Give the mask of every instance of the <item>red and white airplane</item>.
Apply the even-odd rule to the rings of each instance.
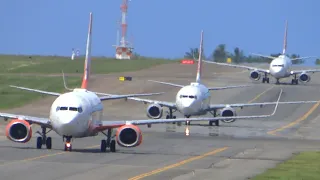
[[[12,141],[22,143],[28,142],[32,136],[32,130],[31,125],[34,124],[41,126],[42,130],[41,136],[37,138],[37,148],[39,149],[45,144],[47,149],[51,149],[52,145],[51,137],[47,137],[47,128],[66,138],[64,150],[72,151],[71,140],[73,138],[80,138],[98,135],[99,132],[105,134],[107,138],[101,141],[101,151],[105,152],[108,147],[112,153],[116,151],[116,142],[123,147],[135,147],[141,144],[142,140],[142,134],[138,125],[180,122],[191,121],[212,121],[233,119],[264,118],[272,116],[275,114],[281,94],[280,94],[273,113],[268,115],[228,117],[194,118],[160,119],[132,120],[103,120],[103,105],[101,101],[132,97],[137,95],[113,95],[100,97],[97,95],[104,93],[98,93],[87,90],[89,80],[91,59],[90,60],[92,25],[92,13],[90,13],[90,17],[89,28],[86,51],[85,68],[82,84],[81,88],[77,88],[70,92],[62,94],[54,92],[50,92],[39,90],[15,86],[11,86],[17,88],[49,95],[58,96],[51,106],[49,118],[44,118],[5,113],[0,113],[0,116],[8,119],[12,119],[10,123],[6,126],[6,136]],[[112,136],[112,131],[116,128],[116,137]],[[104,133],[105,129],[108,133]]]

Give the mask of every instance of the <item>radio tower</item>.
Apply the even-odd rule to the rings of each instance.
[[[117,44],[118,45],[114,45],[116,48],[116,56],[115,54],[116,59],[130,59],[132,54],[132,49],[133,49],[127,40],[127,25],[126,21],[128,5],[128,0],[123,0],[123,2],[120,7],[121,11],[121,20],[120,24],[121,30],[121,35],[120,44],[117,42]],[[117,36],[117,40],[118,41],[118,37]]]

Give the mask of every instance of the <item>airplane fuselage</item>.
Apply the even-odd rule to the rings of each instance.
[[[278,79],[287,77],[291,75],[290,73],[292,65],[291,59],[284,55],[280,55],[279,57],[274,59],[271,61],[269,69],[270,73],[273,77]]]
[[[50,114],[50,121],[52,125],[52,129],[58,134],[62,136],[71,136],[75,138],[90,136],[96,135],[96,134],[91,127],[97,121],[101,121],[103,113],[103,106],[99,98],[95,93],[88,91],[84,89],[77,89],[72,92],[65,93],[58,97],[53,103],[51,107]]]
[[[176,104],[178,111],[182,113],[185,116],[193,116],[204,115],[208,112],[205,110],[209,107],[211,95],[208,88],[202,84],[198,83],[191,83],[191,84],[180,89],[176,96]]]

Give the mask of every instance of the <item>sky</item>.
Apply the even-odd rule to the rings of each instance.
[[[144,56],[171,58],[180,58],[191,48],[199,47],[200,33],[204,29],[204,51],[207,56],[211,54],[217,45],[223,43],[227,45],[227,50],[232,51],[236,46],[246,53],[259,53],[263,54],[278,53],[282,51],[285,22],[288,19],[288,39],[287,54],[297,53],[301,56],[320,56],[319,48],[320,44],[320,22],[317,17],[319,14],[320,0],[267,0],[263,1],[251,0],[140,0],[131,0],[129,3],[127,19],[128,27],[128,40],[132,42],[136,52]],[[80,49],[80,54],[84,54],[88,28],[89,12],[93,12],[93,23],[92,56],[114,56],[115,48],[111,46],[116,44],[118,23],[121,17],[120,6],[123,0],[56,0],[52,1],[36,0],[0,0],[0,42],[0,54],[56,55],[71,56],[71,49],[76,48]]]

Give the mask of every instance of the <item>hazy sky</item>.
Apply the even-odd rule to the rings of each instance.
[[[288,40],[288,54],[297,53],[303,56],[320,56],[319,48],[320,42],[319,34],[320,30],[319,10],[320,0],[218,0],[133,0],[129,2],[128,17],[128,37],[132,39],[135,48],[138,53],[146,56],[167,57],[171,58],[180,57],[190,48],[199,46],[200,30],[204,30],[204,42],[205,54],[209,55],[216,46],[221,43],[227,44],[227,49],[231,50],[238,46],[247,53],[252,52],[267,54],[281,52],[284,32],[285,19],[289,23]],[[116,41],[117,22],[120,18],[120,6],[122,0],[6,0],[0,0],[0,20],[1,26],[0,41],[0,53],[13,54],[70,55],[73,47],[80,49],[80,54],[84,53],[87,32],[88,28],[89,12],[93,11],[93,34],[92,51],[93,55],[114,56],[115,50],[112,46]]]

